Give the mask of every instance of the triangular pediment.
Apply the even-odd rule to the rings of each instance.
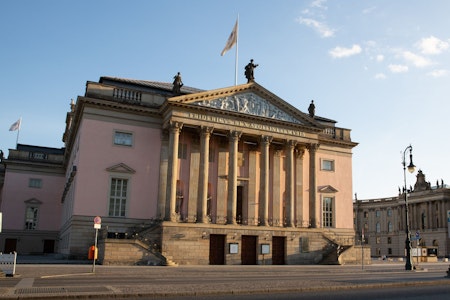
[[[174,102],[210,108],[219,110],[245,114],[281,121],[310,126],[319,125],[316,121],[308,115],[304,113],[256,83],[252,82],[247,84],[226,88],[185,95],[171,98],[168,102]]]
[[[43,202],[35,198],[30,198],[32,199],[29,199],[23,202],[27,205],[41,205],[42,203]]]
[[[130,167],[123,163],[119,163],[119,164],[112,166],[106,169],[106,171],[111,172],[119,173],[134,174],[136,171]]]
[[[338,190],[330,185],[326,185],[322,186],[318,186],[318,192],[323,193],[334,193],[338,192]]]

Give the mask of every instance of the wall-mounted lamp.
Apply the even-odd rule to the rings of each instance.
[[[237,233],[235,232],[232,237],[232,239],[236,239],[237,237]]]
[[[202,234],[202,239],[207,239],[207,235],[206,231],[203,231]]]
[[[291,241],[292,241],[296,238],[296,234],[294,233],[292,233],[291,236]]]

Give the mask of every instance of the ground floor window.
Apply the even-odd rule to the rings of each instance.
[[[323,227],[333,227],[333,206],[334,198],[332,197],[323,197],[323,203],[322,207],[323,217]]]
[[[118,217],[125,217],[126,215],[127,196],[128,190],[128,179],[118,178],[112,178],[111,181],[109,208],[109,216]]]

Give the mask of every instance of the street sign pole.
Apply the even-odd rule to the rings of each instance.
[[[94,249],[93,264],[92,273],[95,273],[95,263],[96,259],[97,245],[98,229],[99,228],[95,228],[95,236]]]
[[[95,273],[95,262],[97,258],[98,251],[97,250],[98,231],[101,227],[101,217],[97,216],[94,219],[95,236],[94,247],[93,260],[93,264],[92,273]]]

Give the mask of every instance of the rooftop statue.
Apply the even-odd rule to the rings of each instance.
[[[247,83],[253,82],[254,80],[254,69],[259,65],[253,63],[253,58],[252,60],[251,58],[250,63],[247,64],[245,68],[245,76],[247,79],[248,80]]]
[[[173,93],[178,95],[179,94],[181,93],[181,88],[183,85],[183,84],[180,73],[179,71],[174,77],[173,86],[172,92],[173,90]]]

